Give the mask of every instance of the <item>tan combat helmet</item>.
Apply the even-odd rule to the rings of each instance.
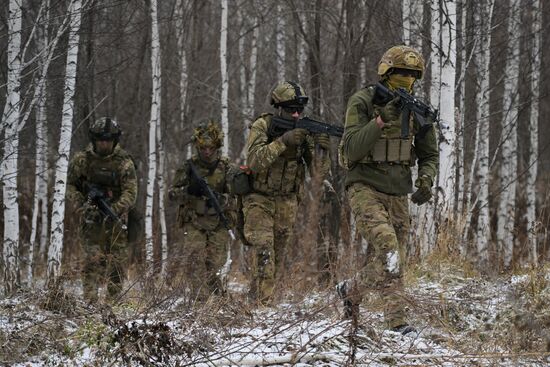
[[[308,103],[308,99],[309,99],[304,90],[299,84],[291,81],[286,81],[280,83],[275,87],[271,93],[271,103],[274,107],[293,106],[304,106]]]
[[[114,141],[114,146],[118,143],[122,132],[117,122],[113,119],[109,117],[101,117],[94,122],[90,127],[88,132],[89,138],[94,144],[97,140]]]
[[[413,48],[408,46],[400,45],[398,46],[393,46],[384,53],[378,65],[378,75],[382,77],[384,76],[393,69],[403,69],[416,71],[415,75],[416,79],[421,79],[423,76],[425,63],[423,58],[419,52]]]
[[[208,147],[213,147],[217,149],[223,146],[224,134],[221,127],[219,123],[213,120],[208,120],[208,121],[201,123],[194,129],[192,137],[193,142],[197,148]]]

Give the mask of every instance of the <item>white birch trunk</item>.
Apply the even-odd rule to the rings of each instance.
[[[162,139],[162,128],[160,122],[160,107],[158,111],[159,116],[157,118],[158,123],[157,126],[157,145],[159,161],[158,166],[157,182],[158,186],[158,192],[159,218],[161,242],[161,274],[164,280],[167,275],[168,244],[166,219],[165,210],[165,206],[166,190],[164,176],[165,178],[165,158],[164,145]],[[159,108],[160,106],[160,96],[159,98]]]
[[[33,281],[34,253],[38,236],[39,252],[39,257],[42,258],[47,241],[48,222],[47,211],[47,185],[48,181],[47,158],[47,111],[46,104],[47,94],[46,82],[44,79],[44,83],[38,85],[39,90],[37,95],[36,122],[36,141],[35,164],[35,181],[32,216],[31,223],[31,233],[29,241],[28,261],[27,270],[27,282],[31,285]],[[49,23],[49,0],[45,0],[43,4],[46,8],[46,12],[43,22],[38,31],[37,36],[38,52],[41,52],[40,62],[41,66],[47,63],[47,54],[46,46],[48,43],[48,35],[47,26]],[[42,229],[38,235],[38,228]],[[45,75],[40,76],[45,79]]]
[[[479,47],[477,53],[479,55],[478,70],[479,84],[480,88],[476,99],[478,108],[477,113],[477,118],[479,126],[479,136],[477,149],[478,151],[479,163],[477,167],[476,177],[479,185],[477,203],[479,206],[477,229],[475,239],[477,245],[478,257],[482,265],[488,261],[488,245],[490,240],[489,215],[489,121],[489,99],[490,89],[489,81],[490,63],[491,27],[494,4],[494,0],[489,0],[481,5],[481,11],[476,12],[476,17],[480,17],[480,23],[475,23],[480,25],[480,38]]]
[[[65,203],[66,184],[72,134],[72,126],[77,65],[78,58],[79,38],[79,31],[81,23],[81,8],[82,4],[81,0],[74,0],[69,7],[70,20],[65,80],[63,111],[60,138],[58,149],[58,158],[56,162],[53,199],[50,241],[50,245],[48,253],[48,261],[47,274],[48,282],[54,281],[60,274],[62,252],[63,248]]]
[[[527,224],[528,236],[528,247],[530,251],[531,260],[534,265],[538,265],[537,242],[537,227],[538,229],[536,214],[537,205],[536,204],[536,191],[538,152],[538,126],[539,114],[540,92],[541,68],[541,40],[542,18],[542,5],[540,0],[535,0],[532,6],[532,38],[531,55],[532,61],[532,65],[530,85],[531,101],[529,131],[529,137],[530,141],[529,148],[529,166],[527,174],[526,184],[527,208],[525,216]]]
[[[308,46],[306,41],[300,32],[300,36],[298,48],[298,64],[299,78],[301,78],[302,85],[306,84],[307,62],[308,57],[307,54]],[[308,30],[308,23],[305,14],[299,14],[299,18],[303,29],[306,34]]]
[[[229,138],[228,94],[229,85],[228,78],[227,53],[227,43],[228,21],[228,0],[221,0],[221,19],[220,42],[220,57],[221,79],[221,123],[224,134],[224,143],[222,150],[223,155],[227,156],[229,152]]]
[[[403,0],[402,3],[402,16],[403,32],[402,36],[403,44],[405,45],[409,45],[410,47],[411,37],[411,0]]]
[[[155,183],[157,164],[156,137],[157,125],[159,124],[161,96],[161,86],[160,43],[157,10],[157,0],[151,0],[151,57],[152,79],[152,91],[151,112],[149,124],[149,141],[147,186],[146,193],[145,232],[145,249],[147,272],[148,277],[152,276],[154,269],[154,237],[153,222]]]
[[[460,56],[461,60],[461,70],[458,85],[459,103],[458,112],[459,116],[457,130],[457,176],[458,174],[457,191],[458,197],[455,212],[461,219],[464,209],[465,192],[464,167],[464,157],[465,147],[464,147],[465,105],[466,78],[465,77],[468,65],[466,48],[467,38],[466,28],[467,16],[467,0],[461,0],[461,21],[462,27],[460,33],[461,45],[461,52]],[[461,255],[465,253],[463,246],[464,242],[461,240],[460,251]]]
[[[188,73],[187,68],[187,56],[185,48],[185,37],[183,19],[186,2],[185,0],[178,0],[176,7],[176,24],[177,30],[176,34],[177,38],[177,52],[180,63],[180,81],[179,85],[180,97],[180,121],[181,125],[180,127],[182,132],[184,131],[185,119],[187,111],[186,99],[187,97]]]
[[[441,78],[441,91],[439,108],[440,112],[440,139],[439,146],[440,160],[438,178],[438,187],[443,190],[437,190],[438,196],[437,201],[438,221],[443,221],[447,218],[452,217],[452,210],[454,202],[456,179],[456,146],[455,138],[456,134],[455,113],[455,88],[456,66],[456,0],[443,0],[443,14],[441,34],[441,49],[442,53]]]
[[[278,82],[286,80],[286,71],[285,66],[286,62],[286,57],[285,32],[286,24],[284,15],[282,13],[282,6],[279,1],[277,4],[277,10],[278,18],[276,22],[276,40],[277,78]]]
[[[517,156],[517,125],[519,92],[518,88],[520,60],[519,43],[521,15],[520,0],[510,0],[508,20],[508,49],[504,75],[503,112],[502,130],[501,163],[499,179],[500,183],[500,197],[497,212],[497,230],[496,234],[497,246],[506,267],[510,266],[513,254],[516,194]]]
[[[4,216],[3,256],[4,268],[4,286],[5,294],[12,294],[17,288],[19,281],[19,266],[18,262],[19,246],[19,212],[17,179],[19,138],[18,127],[20,116],[20,106],[21,98],[20,91],[21,63],[21,38],[22,16],[22,0],[10,0],[9,5],[8,26],[7,63],[6,103],[3,110],[2,125],[5,134],[3,158],[1,164]]]

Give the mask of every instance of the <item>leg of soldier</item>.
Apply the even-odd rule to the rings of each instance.
[[[206,268],[206,253],[205,249],[207,241],[207,235],[205,231],[197,228],[191,223],[184,223],[183,260],[181,264],[186,275],[187,283],[191,292],[191,297],[202,301],[208,297],[207,271]]]
[[[81,229],[81,241],[83,249],[84,259],[84,263],[82,269],[82,273],[83,294],[86,301],[91,302],[97,302],[98,298],[98,288],[103,279],[105,268],[105,260],[102,243],[104,239],[103,233],[101,225],[94,225],[86,224]]]
[[[250,295],[253,299],[262,302],[268,302],[272,295],[274,284],[274,261],[273,257],[274,235],[273,228],[274,224],[275,204],[273,199],[260,194],[249,194],[243,198],[244,230],[244,235],[251,248],[251,258],[252,262],[251,267],[252,277]]]
[[[115,224],[114,228],[108,231],[110,236],[108,245],[110,245],[106,254],[107,264],[107,269],[109,276],[107,287],[108,300],[115,300],[122,290],[123,284],[126,277],[126,266],[128,258],[128,249],[127,232]]]
[[[279,200],[275,201],[276,208],[274,220],[274,241],[275,273],[280,270],[279,268],[285,264],[285,255],[291,238],[294,225],[296,220],[297,206],[297,199],[295,195],[291,195],[286,197],[281,197]]]
[[[352,185],[349,189],[350,204],[356,220],[358,232],[368,241],[369,247],[366,266],[361,272],[361,285],[359,291],[361,296],[367,286],[371,285],[381,291],[381,295],[384,302],[384,315],[387,326],[392,328],[406,323],[402,301],[399,294],[402,289],[400,248],[389,210],[395,197],[381,193],[366,185],[360,183]]]
[[[226,229],[221,224],[217,229],[208,232],[208,239],[206,245],[206,252],[205,265],[208,276],[207,281],[210,294],[222,295],[224,291],[220,276],[220,272],[226,261],[227,253],[227,247],[229,239],[229,235]]]

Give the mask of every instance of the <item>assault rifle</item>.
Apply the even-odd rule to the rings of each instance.
[[[401,138],[407,138],[409,134],[409,124],[410,114],[414,113],[415,120],[419,123],[420,129],[417,135],[421,138],[424,136],[431,127],[434,122],[438,121],[438,111],[411,95],[404,88],[399,88],[394,92],[382,84],[378,82],[375,86],[375,93],[373,102],[376,104],[383,105],[397,97],[399,97],[399,108],[403,111],[401,125]]]
[[[211,206],[214,208],[220,220],[224,226],[228,231],[232,239],[234,240],[236,239],[228,220],[223,211],[216,195],[210,187],[204,178],[201,176],[196,167],[191,160],[187,160],[189,165],[192,178],[197,182],[200,188],[201,193],[207,197]]]
[[[88,182],[84,182],[84,189],[86,190],[87,194],[88,201],[96,205],[99,209],[102,214],[107,217],[120,224],[122,229],[126,231],[127,226],[123,223],[119,216],[115,213],[111,206],[109,202],[107,201],[108,197],[103,189],[96,185],[92,184]]]
[[[312,119],[308,117],[304,117],[296,121],[292,120],[287,120],[277,116],[272,116],[268,134],[273,137],[278,137],[290,130],[297,128],[302,128],[307,130],[313,134],[318,134],[325,133],[331,136],[342,137],[344,132],[344,128],[336,126]]]

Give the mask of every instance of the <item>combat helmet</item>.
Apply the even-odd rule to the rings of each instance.
[[[423,58],[418,51],[411,47],[403,45],[393,46],[384,53],[378,65],[378,75],[382,77],[392,72],[392,69],[403,69],[415,71],[415,75],[416,79],[421,79],[423,76],[425,63]]]
[[[223,146],[224,134],[221,127],[219,123],[213,120],[209,120],[201,123],[194,129],[192,136],[192,140],[195,145],[199,148],[204,147],[213,147],[218,149]]]
[[[90,127],[88,132],[89,134],[89,139],[94,143],[98,140],[114,141],[115,147],[119,140],[121,134],[121,130],[117,122],[113,119],[109,117],[103,117],[96,120]]]
[[[271,103],[274,107],[295,106],[304,106],[308,103],[308,99],[309,99],[304,90],[299,84],[291,81],[280,82],[272,91],[271,94]]]

